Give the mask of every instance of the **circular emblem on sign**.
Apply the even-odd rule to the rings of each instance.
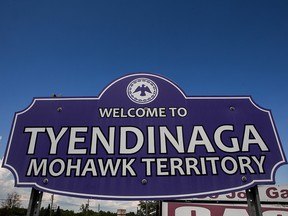
[[[136,103],[141,104],[146,104],[151,102],[157,97],[158,93],[158,88],[156,84],[151,80],[147,78],[138,78],[132,81],[131,81],[127,87],[127,94],[130,100]]]

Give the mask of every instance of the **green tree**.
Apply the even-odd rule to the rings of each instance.
[[[6,208],[11,209],[17,207],[15,208],[20,208],[21,206],[21,199],[20,201],[21,196],[16,192],[12,192],[14,193],[8,193],[7,196],[6,200],[4,200],[1,204],[2,208]]]
[[[96,216],[117,216],[117,213],[113,213],[109,211],[105,212],[106,211],[102,211],[98,212],[98,215]]]
[[[61,216],[62,215],[61,212],[60,207],[58,205],[57,210],[55,215],[57,216]]]
[[[141,216],[151,215],[156,216],[158,211],[159,205],[158,201],[139,201],[138,207],[139,205],[139,209],[137,213],[137,214]],[[147,210],[147,214],[146,212]]]
[[[47,208],[42,207],[40,210],[39,215],[42,216],[50,216],[50,203],[47,207]]]
[[[81,212],[86,213],[89,209],[89,204],[88,203],[86,204],[81,204],[80,209]]]
[[[61,210],[61,216],[75,216],[76,215],[73,210]]]

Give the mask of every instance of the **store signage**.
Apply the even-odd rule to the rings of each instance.
[[[257,184],[273,183],[276,169],[286,161],[272,117],[271,111],[258,107],[249,96],[225,97],[189,97],[173,82],[161,76],[144,73],[138,73],[125,76],[113,82],[104,89],[98,97],[64,98],[35,98],[29,107],[15,115],[5,156],[3,166],[11,170],[15,177],[17,186],[32,186],[48,192],[83,197],[96,197],[106,199],[163,199],[180,198],[221,193],[248,188]]]
[[[260,201],[263,202],[285,203],[288,203],[288,185],[260,185],[258,188]],[[223,201],[232,201],[237,203],[238,201],[242,201],[246,202],[247,200],[246,192],[243,190],[241,191],[235,191],[225,194],[217,194],[209,196],[192,198],[191,201],[218,201],[216,202]],[[190,199],[189,200],[186,199],[188,202]]]
[[[164,202],[162,205],[162,216],[204,216],[202,215],[209,216],[249,216],[248,209],[247,205],[233,204],[202,204],[182,203]],[[271,204],[267,205],[262,205],[262,216],[288,216],[288,209],[286,206]]]

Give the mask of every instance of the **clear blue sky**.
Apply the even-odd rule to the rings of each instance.
[[[129,73],[138,72],[150,72],[162,75],[172,80],[182,88],[188,96],[225,95],[251,95],[255,102],[265,108],[271,109],[285,151],[288,156],[288,84],[288,0],[265,1],[232,0],[216,1],[207,0],[163,1],[117,0],[55,1],[41,1],[1,0],[0,5],[0,90],[1,94],[0,111],[0,157],[2,158],[5,150],[14,113],[27,107],[34,97],[46,97],[56,93],[65,96],[97,96],[104,87],[114,80]],[[277,182],[288,184],[288,168],[286,164],[277,171]]]

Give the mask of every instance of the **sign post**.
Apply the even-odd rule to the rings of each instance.
[[[246,190],[247,200],[249,216],[262,216],[261,204],[259,196],[258,188],[257,185],[251,188]]]
[[[27,216],[38,216],[39,214],[40,209],[42,200],[43,192],[35,189],[33,187],[31,191],[30,199],[27,212]]]
[[[287,161],[284,154],[270,110],[260,107],[248,96],[191,97],[186,95],[175,83],[159,75],[144,73],[138,73],[125,76],[114,81],[103,90],[98,97],[35,98],[29,107],[15,115],[2,167],[8,168],[14,175],[16,186],[34,188],[56,194],[89,198],[129,200],[140,200],[175,199],[216,194],[247,189],[259,184],[273,183],[276,169]]]

